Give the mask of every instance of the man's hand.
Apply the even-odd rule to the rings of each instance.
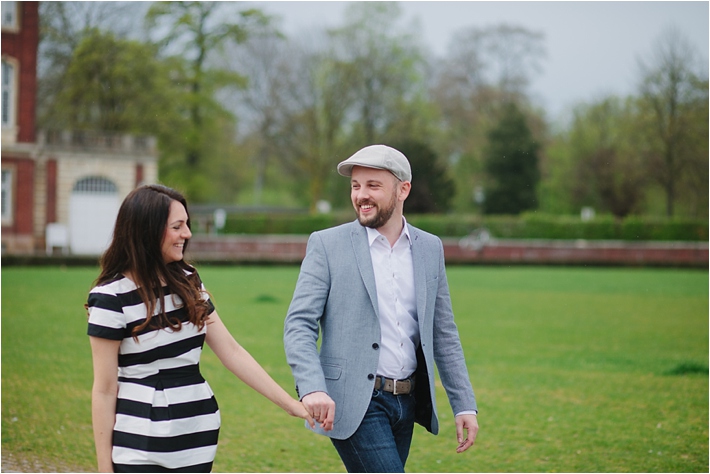
[[[303,397],[301,401],[306,409],[311,415],[316,422],[320,423],[321,427],[324,431],[330,431],[333,427],[335,412],[335,403],[326,392],[313,392]]]
[[[455,417],[458,446],[456,451],[458,453],[462,453],[471,447],[474,443],[479,429],[476,415],[470,414],[463,414]],[[464,440],[464,428],[467,432],[467,436]]]

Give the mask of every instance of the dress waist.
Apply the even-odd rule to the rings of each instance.
[[[186,366],[168,369],[162,369],[156,374],[141,378],[137,378],[121,376],[118,377],[118,381],[138,384],[152,387],[157,389],[170,388],[189,385],[199,384],[206,381],[202,376],[199,368],[199,364],[195,364]]]

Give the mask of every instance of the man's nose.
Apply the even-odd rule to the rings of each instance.
[[[356,190],[356,198],[358,201],[366,199],[369,197],[369,194],[366,187],[360,187],[360,188]]]

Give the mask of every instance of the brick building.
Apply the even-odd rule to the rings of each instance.
[[[54,245],[75,254],[100,254],[107,244],[120,202],[137,184],[157,182],[157,152],[154,138],[83,131],[38,131],[35,126],[37,79],[37,56],[39,37],[39,2],[23,1],[2,1],[2,161],[2,194],[0,198],[2,213],[2,254],[30,254],[54,250]]]

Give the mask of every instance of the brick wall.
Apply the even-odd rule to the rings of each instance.
[[[568,241],[496,240],[476,249],[459,239],[442,239],[447,264],[518,264],[612,265],[708,267],[708,243],[594,241]],[[279,236],[275,235],[255,236],[218,236],[194,235],[189,244],[187,258],[198,262],[231,263],[259,262],[264,263],[300,263],[305,255],[308,236]]]
[[[46,197],[47,200],[46,205],[46,223],[52,223],[57,222],[57,164],[56,160],[51,159],[47,160],[46,169],[47,190]]]
[[[2,232],[8,231],[11,233],[32,235],[33,231],[34,180],[35,161],[29,159],[25,159],[9,156],[2,156],[3,165],[9,165],[15,172],[14,181],[15,194],[13,196],[13,220],[10,226],[3,226]]]
[[[2,54],[15,58],[19,64],[19,80],[17,125],[19,129],[17,140],[19,142],[33,143],[35,139],[35,113],[37,82],[36,78],[37,58],[37,50],[39,39],[39,25],[38,2],[30,1],[17,2],[20,8],[19,18],[20,28],[18,32],[2,31]]]
[[[31,253],[34,249],[34,239],[33,235],[34,221],[34,189],[35,161],[6,153],[2,155],[3,168],[10,168],[13,173],[13,185],[14,193],[12,197],[12,221],[7,225],[2,225],[2,243],[3,251],[19,253]]]

